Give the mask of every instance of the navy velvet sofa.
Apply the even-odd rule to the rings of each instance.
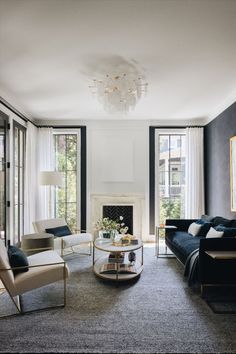
[[[189,285],[191,285],[197,281],[201,284],[203,292],[203,287],[209,285],[229,285],[236,284],[236,259],[215,259],[209,256],[205,251],[236,251],[236,219],[230,220],[219,216],[215,217],[204,216],[200,219],[166,219],[166,225],[173,225],[177,227],[177,229],[173,231],[166,231],[165,241],[167,246],[175,255],[185,267],[185,274],[187,266],[190,275],[191,273],[191,279],[189,276]],[[188,233],[188,228],[192,222],[203,224],[197,236],[193,236]],[[219,231],[224,231],[222,238],[206,238],[206,235],[210,228],[213,227]],[[189,271],[189,267],[194,265],[194,274]]]

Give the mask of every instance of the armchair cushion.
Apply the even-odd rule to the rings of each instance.
[[[10,266],[13,268],[21,267],[25,267],[26,268],[14,269],[13,270],[14,275],[21,273],[27,272],[28,270],[28,264],[29,266],[28,260],[26,256],[22,250],[15,246],[9,246],[8,249],[8,254]]]
[[[57,237],[60,237],[70,235],[72,234],[68,226],[66,225],[62,226],[60,226],[51,228],[47,228],[45,229],[46,233],[48,233],[52,234]]]
[[[20,294],[43,286],[63,279],[65,277],[69,276],[69,270],[66,264],[64,269],[64,261],[56,252],[52,251],[45,251],[33,255],[28,257],[29,265],[31,267],[27,273],[21,273],[15,276],[15,282],[16,294]]]
[[[89,233],[82,233],[80,234],[76,234],[65,236],[63,238],[64,245],[66,248],[69,247],[75,246],[83,243],[87,243],[92,241],[92,235]]]

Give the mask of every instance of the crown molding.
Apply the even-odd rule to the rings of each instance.
[[[216,118],[228,108],[233,104],[235,103],[236,99],[236,92],[230,95],[230,96],[214,109],[210,115],[205,119],[204,125],[206,125]]]

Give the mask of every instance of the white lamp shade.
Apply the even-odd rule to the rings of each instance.
[[[53,186],[62,186],[63,182],[62,175],[60,172],[56,171],[41,171],[40,174],[40,180],[39,178],[40,185]]]

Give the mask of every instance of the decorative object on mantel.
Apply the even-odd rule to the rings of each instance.
[[[144,93],[146,95],[148,83],[141,76],[137,76],[137,72],[132,70],[125,72],[119,70],[119,69],[110,74],[100,75],[100,77],[93,79],[93,84],[89,86],[93,94],[97,96],[98,100],[103,104],[104,110],[110,113],[120,112],[123,113],[128,113],[129,111],[134,109],[138,101]]]

